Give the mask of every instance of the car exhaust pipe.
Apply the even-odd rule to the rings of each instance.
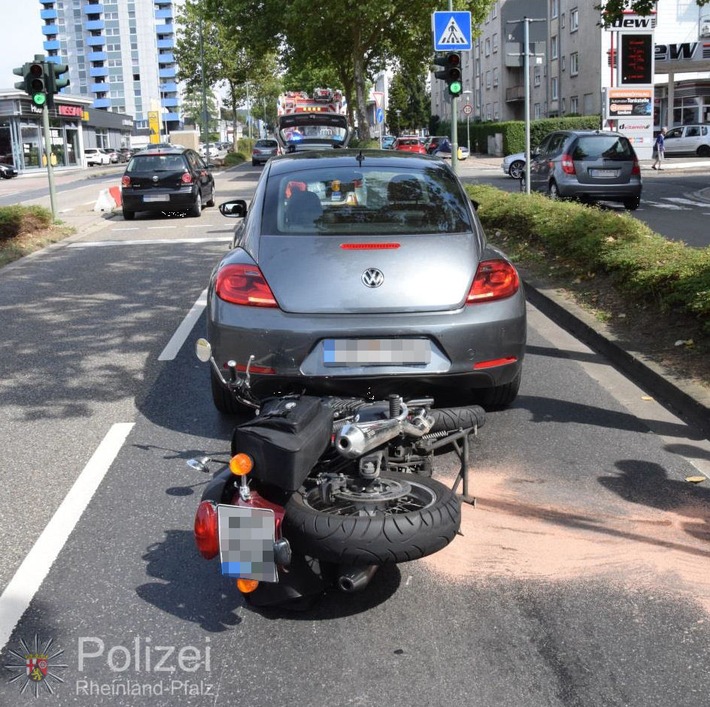
[[[338,588],[345,593],[354,593],[363,589],[367,586],[378,569],[377,564],[363,567],[352,567],[342,570],[337,580]]]

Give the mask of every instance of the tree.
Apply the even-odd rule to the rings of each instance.
[[[415,131],[428,125],[431,106],[431,101],[426,89],[426,77],[422,67],[417,71],[403,69],[394,75],[390,88],[387,116],[387,122],[391,129],[398,133]]]
[[[241,29],[246,17],[251,45],[278,49],[286,71],[293,62],[301,66],[306,62],[336,74],[340,88],[353,108],[360,139],[369,137],[367,106],[369,81],[387,65],[401,65],[411,69],[429,60],[433,51],[431,31],[431,14],[441,3],[427,0],[308,0],[258,0],[206,0],[211,6],[218,7],[223,22],[232,22]],[[482,23],[494,0],[454,0],[454,9],[471,10],[473,27]]]

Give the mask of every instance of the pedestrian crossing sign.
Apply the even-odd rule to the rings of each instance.
[[[462,11],[437,11],[432,14],[432,26],[434,38],[434,51],[449,51],[454,50],[463,51],[472,50],[471,13]]]

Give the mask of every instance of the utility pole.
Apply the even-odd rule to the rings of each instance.
[[[521,20],[508,21],[507,24],[515,24],[524,23],[524,31],[523,48],[524,64],[525,126],[525,192],[530,195],[530,162],[531,156],[530,133],[530,104],[531,100],[530,93],[530,60],[529,25],[533,22],[546,22],[545,18],[538,18],[534,19],[525,17]]]

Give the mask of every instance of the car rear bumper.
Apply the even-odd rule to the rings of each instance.
[[[558,186],[560,196],[568,198],[573,198],[606,201],[623,201],[635,198],[640,198],[642,191],[642,184],[638,182],[626,184],[588,184],[575,182],[574,184],[567,184],[559,181]]]
[[[522,289],[514,296],[502,301],[468,306],[452,312],[408,313],[396,315],[292,315],[275,309],[244,307],[227,304],[209,294],[208,336],[216,364],[222,370],[230,358],[243,366],[253,354],[252,388],[257,396],[290,388],[306,387],[310,390],[350,392],[371,388],[381,391],[392,386],[425,389],[433,386],[486,387],[503,385],[513,380],[521,368],[526,342],[526,320],[524,295]],[[433,353],[431,363],[416,365],[327,366],[323,359],[323,340],[364,338],[401,340],[408,337],[430,339]],[[265,368],[274,372],[266,375],[258,373]]]
[[[124,209],[137,212],[142,211],[159,211],[186,210],[194,207],[196,196],[196,190],[192,187],[183,191],[177,192],[167,192],[160,190],[144,190],[133,192],[129,189],[122,189],[122,203]]]

